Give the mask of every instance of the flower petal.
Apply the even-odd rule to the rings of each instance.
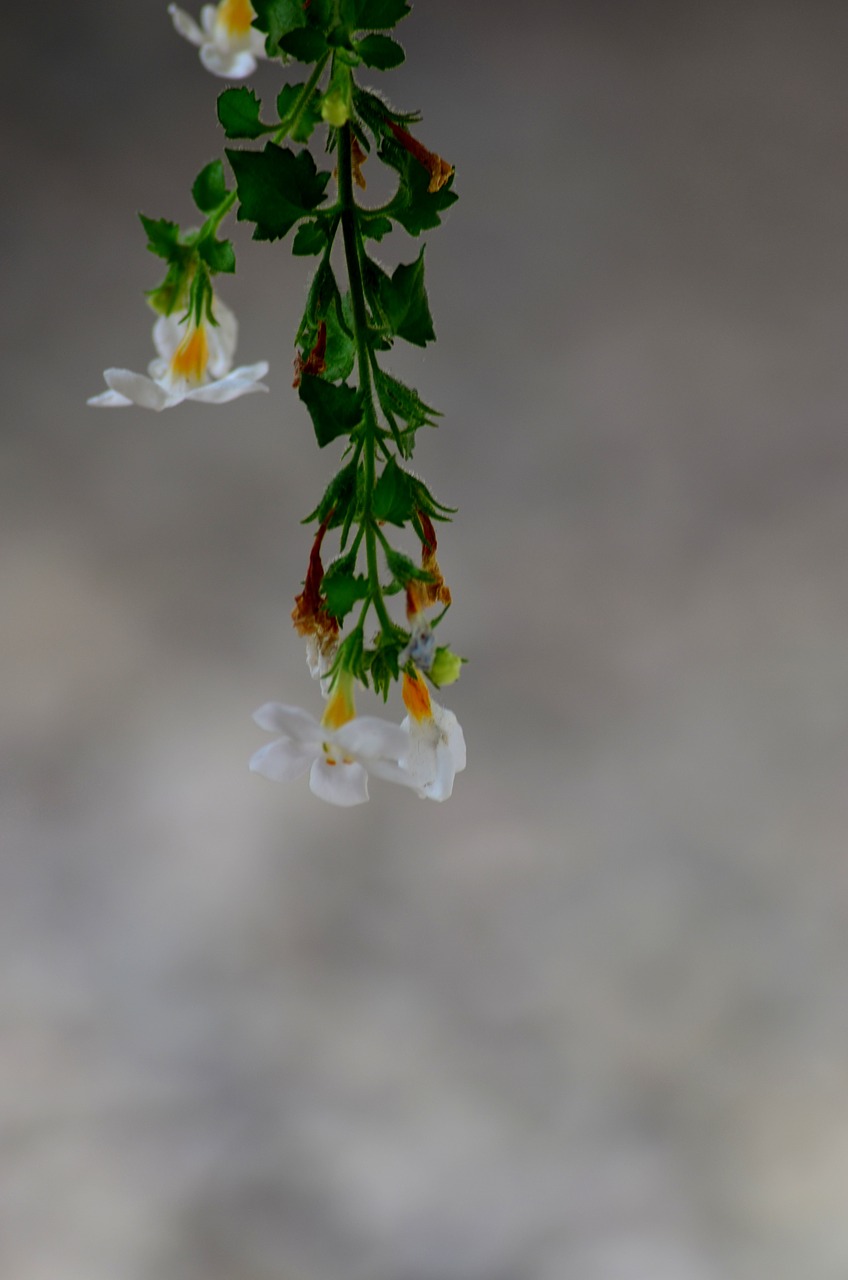
[[[175,4],[170,4],[167,9],[172,19],[173,24],[178,33],[196,46],[200,46],[204,40],[204,33],[192,18]]]
[[[181,342],[186,335],[186,323],[182,323],[183,315],[173,311],[170,315],[158,315],[153,327],[153,342],[158,355],[165,364],[165,370]]]
[[[316,796],[330,803],[341,806],[351,806],[366,802],[368,797],[367,773],[359,763],[338,763],[331,766],[323,754],[314,761],[310,774],[310,788]]]
[[[280,739],[267,744],[254,753],[249,763],[250,770],[258,773],[272,781],[289,781],[303,775],[309,768],[315,758],[314,752],[309,751],[303,744],[284,739]]]
[[[210,375],[215,378],[222,378],[230,371],[238,339],[238,322],[234,313],[216,295],[212,309],[217,325],[207,325],[206,330],[209,354],[208,367]]]
[[[133,402],[125,396],[113,390],[109,390],[96,396],[88,398],[87,405],[98,407],[123,407],[131,405]]]
[[[222,49],[211,43],[203,43],[200,52],[200,59],[205,68],[213,74],[230,79],[242,79],[250,75],[256,68],[256,58],[248,50],[238,50]]]
[[[333,733],[333,740],[344,752],[365,758],[365,763],[371,757],[398,761],[409,747],[409,734],[397,725],[377,717],[361,716],[349,721]]]
[[[238,369],[224,378],[193,388],[185,393],[185,398],[204,403],[226,403],[243,395],[259,392],[268,392],[269,388],[257,379],[263,376],[262,370],[267,371],[267,363],[253,366],[253,371],[248,377]]]
[[[147,376],[123,369],[108,369],[103,373],[109,388],[138,406],[159,411],[177,404],[184,398],[182,393],[167,390]]]
[[[269,702],[260,707],[253,715],[253,719],[260,727],[269,731],[282,734],[291,740],[303,745],[320,747],[325,735],[317,719],[301,708],[273,702]]]
[[[455,771],[460,772],[466,768],[466,747],[463,731],[454,713],[447,709],[434,704],[433,709],[434,720],[446,744],[452,758]]]

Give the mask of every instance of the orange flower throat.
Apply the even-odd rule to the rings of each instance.
[[[204,378],[209,358],[208,341],[205,326],[201,325],[197,327],[192,326],[177,348],[171,360],[171,371],[175,378],[184,379],[191,383],[199,384]]]
[[[223,0],[217,10],[217,21],[233,36],[242,36],[247,34],[256,15],[250,0]]]

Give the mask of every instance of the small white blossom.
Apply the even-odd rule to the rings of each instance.
[[[251,25],[257,14],[248,0],[222,0],[217,4],[206,4],[201,8],[200,25],[176,4],[170,4],[168,10],[177,32],[199,48],[202,65],[213,74],[230,79],[244,79],[256,69],[257,59],[265,57],[265,36]]]
[[[175,406],[186,399],[208,403],[224,403],[243,395],[268,389],[260,380],[269,372],[267,361],[231,369],[237,338],[238,326],[234,314],[216,297],[211,305],[216,325],[179,317],[175,314],[158,316],[153,329],[153,342],[159,356],[150,363],[147,376],[120,368],[107,368],[103,374],[109,390],[88,400],[88,404],[99,407],[124,407],[132,404],[158,411]]]
[[[452,793],[455,775],[466,768],[466,749],[463,731],[454,713],[432,700],[422,678],[404,675],[403,697],[409,713],[400,726],[409,736],[409,745],[400,759],[400,763],[419,795],[437,801],[445,801]]]
[[[398,762],[409,748],[409,735],[400,727],[376,717],[355,717],[350,689],[341,677],[320,721],[302,709],[275,703],[267,703],[254,714],[254,720],[264,729],[282,735],[255,753],[250,761],[250,769],[274,781],[292,780],[310,771],[310,790],[320,798],[338,806],[350,806],[368,801],[368,774],[409,786],[410,778]]]

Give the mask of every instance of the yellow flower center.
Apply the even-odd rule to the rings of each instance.
[[[200,383],[204,379],[209,358],[208,341],[205,326],[201,325],[196,327],[192,325],[172,356],[170,368],[174,377],[193,383]]]
[[[432,713],[429,692],[425,683],[417,673],[413,678],[405,673],[403,682],[402,693],[403,700],[411,716],[418,722],[432,717]]]
[[[352,693],[349,681],[342,678],[338,682],[328,701],[321,721],[321,725],[333,730],[337,730],[356,716]]]
[[[242,36],[247,34],[256,15],[250,0],[222,0],[218,7],[217,14],[217,20],[231,36]]]

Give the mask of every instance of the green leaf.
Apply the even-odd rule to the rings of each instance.
[[[293,30],[306,25],[307,19],[302,0],[253,0],[253,6],[258,16],[253,24],[259,30],[266,34],[266,51],[271,59],[279,55],[279,44],[281,39]]]
[[[326,186],[331,175],[328,171],[317,171],[314,160],[308,151],[294,152],[268,141],[262,152],[227,150],[227,155],[236,177],[240,205],[237,219],[255,222],[254,239],[276,239],[284,236],[299,219],[311,211],[323,200]]]
[[[391,332],[411,343],[422,347],[436,339],[424,284],[424,246],[414,263],[398,265],[390,278],[372,262],[366,262],[366,278],[373,294]]]
[[[393,27],[410,12],[410,5],[404,0],[346,0],[345,16],[353,30],[364,29],[389,29]]]
[[[301,523],[309,523],[316,519],[320,523],[329,520],[328,528],[334,528],[344,523],[351,506],[356,504],[358,484],[357,484],[359,465],[358,459],[351,459],[334,477],[326,489],[317,507]]]
[[[401,589],[413,580],[432,581],[432,575],[420,568],[407,556],[387,546],[384,551],[388,567],[393,578]]]
[[[311,219],[302,223],[298,228],[293,241],[292,253],[299,256],[318,255],[325,251],[328,241],[328,231],[326,222],[321,219]]]
[[[231,139],[254,139],[270,131],[274,126],[264,125],[260,119],[261,102],[253,91],[243,86],[224,90],[217,99],[217,114],[226,136]]]
[[[323,33],[315,27],[299,27],[282,36],[279,42],[280,47],[283,51],[301,62],[308,64],[317,62],[327,51],[327,42]]]
[[[175,251],[183,247],[179,245],[180,228],[177,223],[163,219],[154,220],[139,213],[140,220],[148,237],[147,249],[151,252],[169,261],[175,256]]]
[[[319,377],[303,374],[298,395],[309,411],[318,444],[322,448],[339,436],[348,435],[356,429],[362,419],[363,405],[361,391],[344,383],[337,386]]]
[[[394,458],[389,458],[374,488],[372,511],[377,519],[402,527],[410,520],[416,509],[410,477],[397,463]]]
[[[289,130],[289,135],[293,141],[306,142],[317,124],[321,122],[321,113],[316,94],[314,92],[303,106],[294,127]],[[291,114],[297,101],[305,87],[305,82],[283,86],[277,98],[277,110],[281,121]]]
[[[405,60],[405,54],[401,45],[388,36],[377,34],[371,34],[356,42],[355,47],[357,52],[362,60],[367,66],[380,70],[386,70],[394,68],[402,64]]]
[[[379,215],[373,218],[363,218],[361,222],[363,237],[381,241],[391,230],[391,222],[389,218]]]
[[[236,265],[235,255],[231,241],[227,240],[221,241],[211,237],[199,241],[197,251],[212,273],[235,273]]]
[[[332,382],[346,378],[352,371],[355,360],[355,343],[352,330],[345,316],[343,303],[333,271],[328,260],[324,260],[319,265],[311,283],[304,315],[295,340],[306,357],[317,341],[320,325],[326,326],[325,368],[322,376]]]
[[[326,602],[326,610],[339,621],[343,620],[357,601],[366,598],[369,592],[368,578],[364,575],[356,575],[354,571],[356,558],[355,554],[349,554],[332,562],[325,573],[321,585],[321,590]]]
[[[424,403],[415,389],[411,388],[379,368],[374,379],[381,404],[385,410],[403,419],[412,432],[423,426],[437,426],[433,418],[442,417],[441,413]]]
[[[423,230],[437,227],[441,222],[440,215],[459,198],[452,190],[453,174],[437,192],[429,192],[430,177],[427,169],[393,140],[383,137],[378,154],[385,163],[396,169],[400,176],[399,188],[393,199],[384,209],[384,213],[395,219],[409,234],[418,236]]]
[[[399,678],[399,654],[408,642],[408,632],[396,631],[389,635],[381,631],[378,641],[378,647],[370,652],[369,671],[374,684],[375,691],[386,700],[391,687]]]
[[[192,196],[198,208],[205,213],[210,213],[218,208],[228,193],[227,189],[222,161],[217,159],[205,166],[197,176],[192,187]]]

